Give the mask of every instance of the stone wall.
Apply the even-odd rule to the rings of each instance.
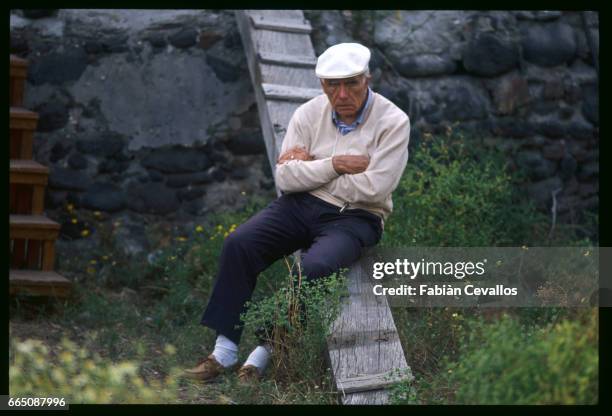
[[[11,52],[30,60],[25,106],[40,113],[39,131],[35,135],[35,159],[52,168],[47,195],[48,216],[63,222],[62,237],[78,241],[83,230],[62,214],[67,202],[84,211],[101,211],[109,221],[122,220],[137,236],[147,223],[169,222],[187,229],[210,213],[242,205],[253,192],[271,198],[275,195],[271,173],[267,163],[250,78],[232,11],[167,10],[11,10]],[[312,37],[317,54],[336,42],[356,40],[372,48],[373,87],[405,109],[413,123],[411,147],[425,134],[460,129],[488,138],[510,152],[509,158],[517,167],[524,167],[532,178],[527,190],[544,210],[551,206],[551,192],[558,188],[559,214],[573,221],[572,212],[598,208],[598,99],[597,76],[590,48],[592,43],[598,56],[598,15],[586,14],[586,30],[579,12],[305,11],[314,29]],[[126,248],[129,253],[146,252],[147,241],[139,241]]]
[[[276,195],[263,140],[246,61],[233,15],[231,11],[59,10],[15,11],[11,12],[11,52],[30,61],[24,106],[40,113],[39,127],[35,137],[35,159],[51,168],[46,203],[48,216],[62,222],[62,238],[69,242],[81,239],[84,227],[90,229],[89,240],[96,237],[94,225],[83,222],[73,223],[74,215],[64,215],[67,203],[79,211],[101,212],[107,221],[119,221],[142,241],[128,242],[127,252],[142,253],[148,246],[142,227],[162,222],[175,225],[174,233],[184,235],[210,213],[242,206],[254,192],[272,200]],[[125,235],[116,241],[123,245]]]
[[[525,188],[542,209],[551,209],[553,191],[559,189],[557,211],[565,221],[578,221],[576,214],[586,209],[598,212],[599,129],[597,73],[590,47],[590,40],[597,58],[599,54],[598,14],[593,12],[585,13],[586,25],[580,12],[538,11],[495,12],[449,11],[308,11],[307,15],[315,29],[312,36],[317,55],[333,44],[345,41],[359,41],[373,50],[371,65],[374,87],[408,113],[413,124],[411,147],[426,133],[446,133],[449,129],[464,130],[467,134],[489,137],[508,153],[514,167],[526,169],[531,181]]]

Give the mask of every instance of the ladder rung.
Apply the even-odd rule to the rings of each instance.
[[[305,102],[323,93],[320,89],[296,87],[274,84],[262,83],[261,85],[266,99],[273,99],[289,101]]]
[[[286,66],[307,67],[315,67],[317,62],[316,58],[307,56],[302,56],[279,54],[278,53],[259,51],[258,56],[259,60],[263,63],[270,64],[274,64]]]
[[[275,19],[258,17],[250,16],[253,23],[254,29],[259,29],[279,31],[285,32],[300,33],[308,34],[311,33],[312,29],[311,25],[309,23],[296,21]]]

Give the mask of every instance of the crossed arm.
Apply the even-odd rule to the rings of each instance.
[[[366,170],[369,164],[369,157],[360,155],[340,155],[332,157],[332,165],[334,169],[339,175],[346,174],[355,174],[363,172]],[[277,161],[277,165],[282,164],[291,160],[312,161],[314,159],[303,146],[294,146],[280,155]]]

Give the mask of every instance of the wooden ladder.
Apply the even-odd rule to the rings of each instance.
[[[319,82],[314,73],[316,58],[310,37],[311,27],[301,10],[240,10],[235,13],[246,55],[269,160],[273,173],[290,118],[301,104],[322,93]],[[340,401],[344,404],[385,404],[388,400],[387,387],[393,382],[412,378],[386,298],[373,295],[371,282],[366,271],[357,262],[348,273],[349,298],[332,327],[332,333],[328,340],[328,351],[330,363],[337,389],[341,393]]]
[[[46,296],[65,297],[69,295],[72,283],[64,277],[53,271],[55,259],[55,241],[58,237],[60,225],[44,216],[44,193],[48,181],[49,169],[33,160],[33,137],[38,121],[38,114],[23,108],[24,90],[28,64],[26,60],[10,55],[9,97],[10,101],[10,171],[9,220],[10,257],[11,261],[9,274],[10,294],[22,294],[38,296]]]

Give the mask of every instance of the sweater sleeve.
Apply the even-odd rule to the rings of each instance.
[[[331,156],[326,158],[310,161],[292,160],[276,165],[275,174],[276,183],[280,190],[284,192],[299,192],[310,191],[328,183],[339,175],[333,167]],[[310,138],[308,134],[308,129],[302,125],[302,113],[299,108],[291,118],[281,148],[281,154],[293,147],[298,146],[303,146],[310,152]]]
[[[408,148],[410,128],[409,118],[405,116],[400,120],[395,120],[391,126],[383,132],[376,150],[372,156],[366,171],[358,174],[344,174],[334,180],[337,196],[350,203],[360,203],[369,204],[383,202],[396,188],[405,169],[408,159]]]

